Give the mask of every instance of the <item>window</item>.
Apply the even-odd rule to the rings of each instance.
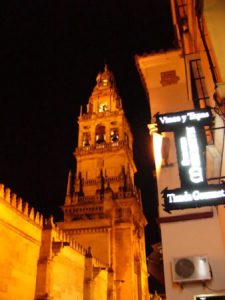
[[[202,108],[206,106],[207,104],[207,99],[209,98],[206,87],[205,83],[205,79],[204,75],[202,71],[201,63],[200,59],[190,60],[191,83],[192,89],[192,95],[195,107],[196,108]]]
[[[90,143],[91,137],[89,132],[85,132],[83,133],[82,146],[85,147],[91,146],[90,145]]]
[[[99,106],[99,112],[104,112],[108,110],[107,103],[101,103]]]
[[[192,95],[193,101],[195,108],[204,108],[207,106],[207,102],[209,98],[205,82],[205,79],[204,74],[202,70],[201,64],[201,60],[200,59],[190,60],[190,67],[191,83]],[[207,143],[208,144],[213,144],[213,135],[208,126],[205,127],[205,132]]]
[[[96,143],[99,144],[105,143],[105,126],[101,125],[97,125],[96,130]]]

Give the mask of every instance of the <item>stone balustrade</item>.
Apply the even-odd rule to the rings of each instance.
[[[105,182],[108,183],[119,182],[121,181],[121,177],[119,176],[114,176],[108,177],[109,176],[105,177]],[[83,184],[88,186],[93,185],[97,185],[97,179],[83,179]]]
[[[98,153],[113,151],[117,151],[123,148],[126,148],[130,150],[128,141],[124,140],[123,140],[113,143],[112,142],[108,143],[105,142],[100,144],[91,145],[83,147],[77,147],[75,150],[74,154],[77,155],[88,155],[91,153],[97,152]]]
[[[94,113],[88,114],[88,113],[80,115],[79,118],[79,120],[88,120],[95,119],[100,117],[105,118],[109,116],[110,117],[114,116],[113,117],[124,114],[125,113],[121,110],[115,111],[111,111],[107,110],[109,111]]]

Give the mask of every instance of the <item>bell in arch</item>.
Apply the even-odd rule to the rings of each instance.
[[[112,129],[111,132],[111,136],[110,134],[111,138],[111,141],[115,143],[116,142],[118,142],[119,138],[119,136],[118,129]]]
[[[99,144],[104,143],[105,141],[105,126],[101,125],[97,125],[96,130],[96,143]]]

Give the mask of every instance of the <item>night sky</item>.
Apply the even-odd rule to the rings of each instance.
[[[109,1],[74,0],[54,1],[41,0],[35,1],[6,1],[1,10],[1,62],[0,67],[2,75],[0,93],[1,108],[0,119],[0,181],[46,216],[54,214],[56,220],[61,219],[60,205],[64,204],[68,172],[75,162],[72,154],[77,142],[77,119],[81,104],[86,105],[94,87],[97,74],[103,70],[105,62],[114,74],[123,105],[134,136],[134,156],[138,171],[136,182],[141,187],[144,210],[149,222],[147,240],[148,245],[158,241],[159,237],[155,220],[156,206],[156,198],[154,194],[154,183],[151,170],[153,165],[151,161],[149,139],[147,125],[150,121],[149,104],[135,64],[134,56],[172,47],[173,36],[169,0]]]

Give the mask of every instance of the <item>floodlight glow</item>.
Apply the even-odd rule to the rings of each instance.
[[[155,162],[156,172],[158,173],[161,167],[162,161],[162,156],[161,152],[162,142],[163,136],[156,133],[154,133],[153,136],[153,147]]]

